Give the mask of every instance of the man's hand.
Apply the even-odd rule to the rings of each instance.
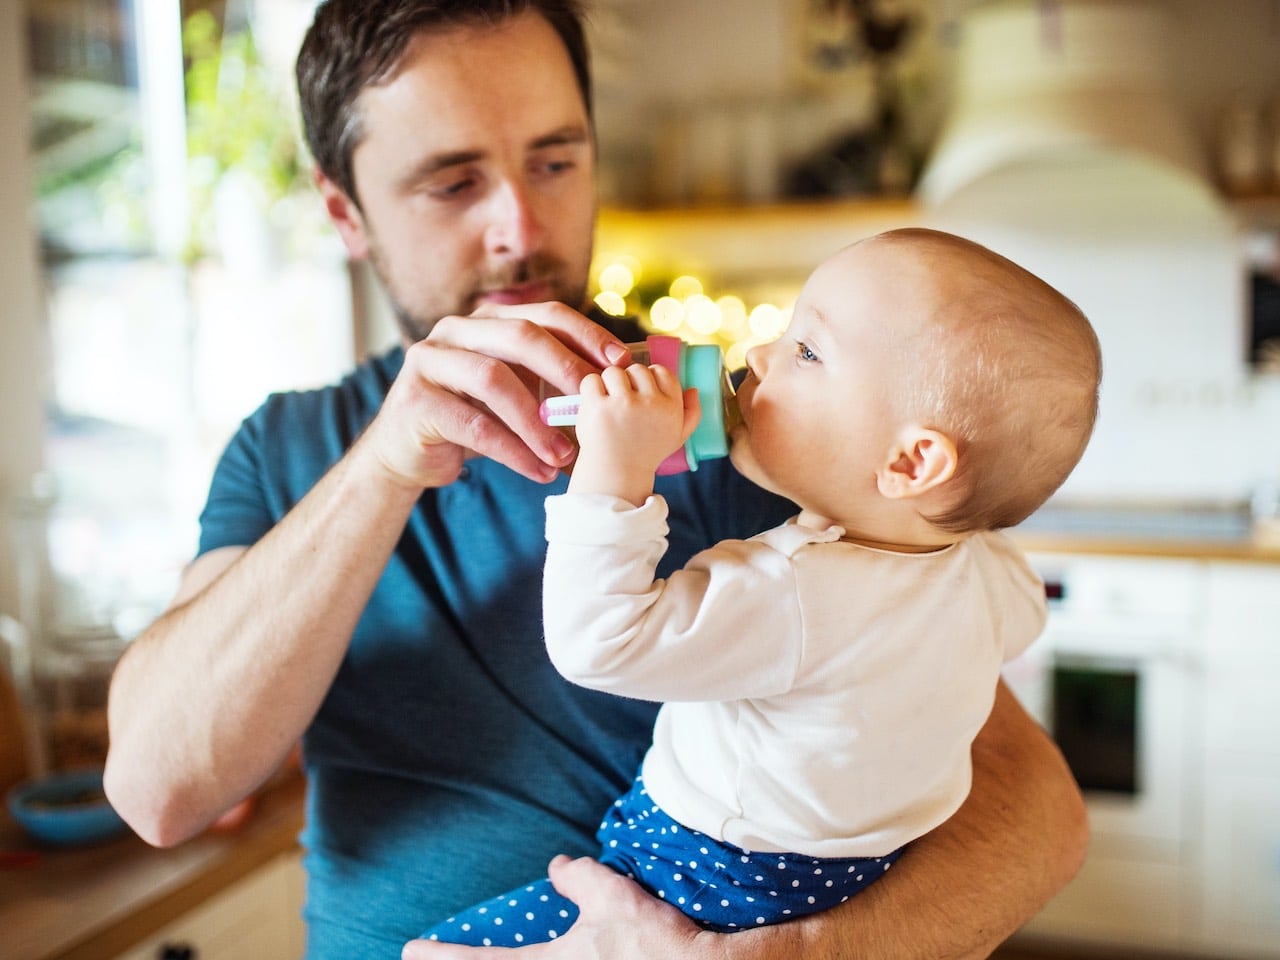
[[[595,958],[645,960],[682,958],[686,960],[719,957],[717,944],[728,936],[703,930],[671,906],[650,895],[633,882],[590,858],[572,860],[561,855],[551,862],[548,874],[557,890],[577,904],[581,915],[565,936],[551,942],[520,948],[520,957],[530,960],[591,960]],[[510,953],[507,948],[483,948],[416,940],[404,945],[401,960],[492,960]]]
[[[443,486],[457,478],[468,451],[490,458],[537,482],[549,482],[573,456],[573,445],[559,431],[542,423],[538,415],[537,382],[544,381],[562,393],[575,393],[585,376],[630,359],[626,347],[599,325],[562,303],[488,307],[481,315],[442,318],[427,338],[407,348],[404,365],[378,414],[360,443],[374,455],[391,477],[408,486],[420,488]]]

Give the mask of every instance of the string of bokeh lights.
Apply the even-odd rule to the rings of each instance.
[[[671,282],[666,293],[647,306],[640,305],[639,322],[655,332],[674,335],[693,343],[718,343],[725,352],[726,368],[736,369],[745,365],[745,354],[752,346],[776,339],[786,330],[792,310],[769,302],[757,303],[749,309],[742,298],[732,293],[713,298],[705,294],[703,282],[691,274],[681,274]],[[614,317],[636,312],[636,305],[629,300],[642,274],[642,267],[634,257],[614,256],[600,266],[594,303],[602,310]]]

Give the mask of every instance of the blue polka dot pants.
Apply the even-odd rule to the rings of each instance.
[[[792,853],[752,853],[687,828],[670,818],[650,800],[639,777],[629,792],[613,804],[596,834],[602,845],[601,862],[636,881],[649,893],[668,902],[706,928],[726,933],[781,922],[823,910],[844,902],[887,872],[902,850],[877,858],[815,858]],[[433,927],[424,934],[426,938],[472,945],[513,947],[552,940],[564,934],[577,918],[577,907],[556,892],[545,878],[475,906]]]

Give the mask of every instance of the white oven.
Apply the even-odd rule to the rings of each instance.
[[[1006,666],[1005,676],[1013,691],[1056,739],[1086,796],[1091,826],[1090,848],[1082,872],[1019,936],[1102,945],[1178,949],[1197,936],[1202,856],[1199,830],[1202,779],[1204,688],[1201,644],[1206,606],[1206,581],[1202,566],[1192,561],[1067,555],[1033,554],[1031,560],[1045,581],[1051,609],[1045,632],[1024,655]]]

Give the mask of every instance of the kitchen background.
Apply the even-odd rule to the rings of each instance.
[[[1280,831],[1267,811],[1280,804],[1269,676],[1280,621],[1273,564],[1239,564],[1235,550],[1164,550],[1168,538],[1234,545],[1276,535],[1280,484],[1280,0],[597,0],[594,16],[602,214],[593,284],[603,308],[636,311],[655,327],[723,345],[732,364],[751,342],[777,335],[806,272],[841,245],[892,225],[931,224],[973,236],[1028,266],[1075,298],[1100,330],[1106,364],[1101,421],[1088,455],[1055,502],[1027,525],[1041,568],[1062,593],[1039,660],[1018,667],[1018,690],[1065,739],[1061,701],[1047,692],[1091,673],[1146,692],[1127,741],[1129,776],[1099,772],[1103,795],[1090,801],[1096,832],[1086,880],[1038,925],[1052,939],[1227,956],[1280,957]],[[347,264],[312,191],[297,140],[289,72],[310,0],[32,0],[0,5],[0,553],[0,611],[33,638],[70,638],[104,661],[165,603],[195,543],[195,523],[213,461],[231,430],[270,391],[325,383],[396,335],[366,270]],[[1067,531],[1131,538],[1135,554],[1084,562],[1044,535]],[[27,742],[0,718],[0,787],[49,741]],[[1213,673],[1207,638],[1230,635],[1237,655],[1223,674]],[[1109,732],[1096,726],[1078,732],[1096,751]],[[77,728],[65,739],[93,751],[95,734]],[[1228,795],[1199,787],[1208,777],[1233,785]]]
[[[752,336],[774,335],[804,273],[839,245],[892,223],[927,222],[967,233],[1022,261],[1075,298],[1100,328],[1107,362],[1102,419],[1093,447],[1063,493],[1065,499],[1236,507],[1280,479],[1280,378],[1252,355],[1250,259],[1261,276],[1275,273],[1277,204],[1233,202],[1230,193],[1275,190],[1278,14],[1273,0],[1033,3],[1008,35],[963,28],[964,13],[1002,6],[959,2],[835,3],[771,0],[723,4],[611,0],[596,11],[603,224],[598,247],[605,286],[630,292],[625,304],[644,313],[679,275],[691,272],[709,300],[737,296],[708,320],[695,303],[681,332],[721,339],[735,363]],[[33,227],[6,233],[5,444],[0,474],[10,506],[0,559],[0,599],[9,611],[19,607],[14,550],[33,550],[28,529],[51,511],[57,564],[89,569],[78,602],[142,620],[156,607],[190,552],[204,476],[228,432],[269,390],[324,382],[394,335],[365,272],[349,271],[312,195],[297,145],[288,66],[310,7],[305,0],[215,4],[186,18],[187,103],[183,99],[183,21],[174,5],[50,0],[33,5],[29,30],[8,30],[5,162],[6,223]],[[980,129],[930,168],[913,202],[907,199],[948,118],[968,113]],[[1001,140],[982,128],[984,111],[1025,132],[1024,141]],[[873,9],[877,53],[848,10]],[[662,302],[658,322],[680,323],[684,304]],[[1274,281],[1255,298],[1274,314]]]

